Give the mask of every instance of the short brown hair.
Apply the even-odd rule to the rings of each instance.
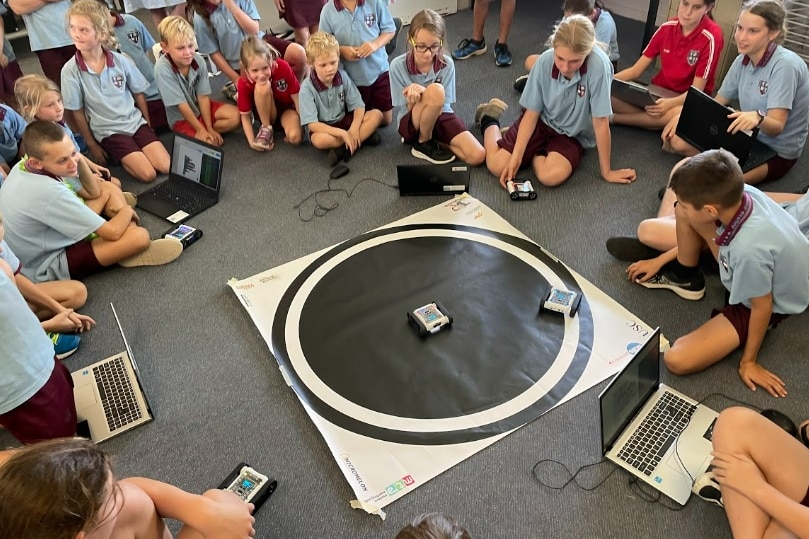
[[[45,156],[45,146],[53,143],[62,141],[68,134],[61,126],[54,122],[37,120],[28,124],[23,133],[22,139],[22,143],[28,156],[38,159],[43,159]]]
[[[442,512],[431,512],[423,514],[416,518],[396,534],[395,539],[471,539],[469,532],[454,517]]]
[[[669,185],[681,201],[692,205],[698,210],[709,204],[718,206],[722,208],[729,208],[739,203],[742,197],[744,184],[742,171],[735,156],[725,149],[705,151],[692,157],[673,172]]]

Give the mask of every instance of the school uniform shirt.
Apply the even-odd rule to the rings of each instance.
[[[683,36],[681,26],[677,18],[664,22],[655,33],[642,54],[651,60],[660,55],[662,69],[652,78],[651,83],[679,93],[686,92],[697,77],[706,79],[705,92],[712,95],[715,85],[715,75],[724,43],[721,27],[706,15],[688,36]]]
[[[729,304],[742,304],[751,307],[750,299],[773,293],[773,312],[781,314],[799,314],[809,306],[809,240],[801,233],[795,220],[777,203],[754,187],[745,184],[744,191],[750,202],[748,210],[744,203],[727,227],[721,225],[717,230],[718,255],[720,279],[730,293]],[[741,223],[734,227],[733,222]]]
[[[89,236],[107,221],[88,208],[60,178],[29,171],[22,160],[10,172],[0,191],[0,205],[5,227],[5,239],[22,262],[22,274],[35,282],[57,280],[70,278],[65,249]]]
[[[84,109],[95,138],[100,141],[114,134],[133,135],[141,125],[146,123],[140,110],[136,106],[133,94],[145,92],[150,85],[130,59],[120,54],[105,49],[105,67],[100,73],[94,73],[87,64],[79,51],[63,67],[61,76],[64,107],[69,110]]]
[[[595,147],[595,135],[592,124],[593,118],[608,117],[612,114],[610,99],[610,90],[613,71],[610,61],[605,52],[598,47],[594,47],[579,70],[568,81],[555,66],[553,58],[554,50],[550,49],[541,54],[531,71],[520,101],[522,107],[539,113],[541,121],[559,133],[575,138],[586,148]]]
[[[805,194],[795,202],[783,204],[784,209],[797,221],[799,228],[804,235],[809,239],[809,194]]]
[[[168,55],[163,55],[156,61],[154,69],[155,77],[166,111],[168,123],[172,127],[178,120],[183,120],[183,116],[179,111],[178,104],[187,103],[196,117],[201,116],[198,104],[198,96],[212,94],[206,64],[201,55],[197,53],[192,61],[187,75],[183,75]]]
[[[198,49],[201,54],[211,54],[217,52],[221,52],[232,68],[238,72],[240,67],[240,49],[243,42],[248,35],[241,28],[233,15],[222,2],[217,7],[203,2],[203,8],[208,8],[211,26],[198,13],[194,13],[193,23],[198,45]],[[261,19],[253,0],[235,0],[240,9],[252,19],[256,21]],[[264,32],[259,32],[257,37],[262,37]]]
[[[399,125],[400,121],[408,112],[407,101],[403,94],[404,88],[414,83],[426,87],[433,83],[441,84],[445,91],[445,101],[442,109],[442,113],[454,113],[451,104],[456,101],[455,90],[455,71],[454,64],[450,56],[445,54],[435,56],[434,61],[427,73],[421,73],[417,68],[412,51],[395,58],[390,65],[390,79],[392,103],[394,107],[398,107],[395,125]]]
[[[747,55],[738,55],[730,68],[719,90],[719,95],[727,99],[738,99],[742,111],[765,111],[776,108],[787,109],[789,113],[783,130],[776,138],[759,130],[757,137],[761,142],[769,146],[785,159],[796,159],[800,156],[809,131],[809,70],[804,62],[797,54],[775,43],[771,43],[758,65],[754,66]]]
[[[294,108],[294,102],[292,97],[300,92],[300,84],[291,68],[287,62],[281,59],[276,59],[274,68],[271,75],[270,82],[271,83],[274,102],[288,108]],[[241,76],[238,81],[238,90],[237,105],[240,112],[245,114],[252,111],[255,103],[254,96],[256,82],[245,76]]]
[[[595,8],[597,15],[594,22],[595,37],[598,42],[602,43],[608,47],[608,56],[611,61],[617,61],[620,57],[619,49],[617,39],[617,29],[613,18],[610,12],[600,8]]]
[[[46,3],[41,7],[29,13],[22,15],[28,34],[29,43],[32,51],[47,50],[72,45],[73,42],[67,31],[67,13],[71,5],[71,0],[63,0]]]
[[[0,414],[5,414],[22,405],[37,393],[48,381],[55,365],[53,344],[47,336],[40,323],[17,288],[16,283],[4,271],[0,271]]]
[[[395,31],[395,23],[384,1],[380,0],[359,0],[353,13],[343,5],[342,0],[329,0],[322,9],[319,26],[320,30],[334,35],[341,46],[357,47],[368,41],[372,41],[384,33],[391,33]],[[370,56],[360,60],[349,62],[342,60],[341,65],[357,86],[370,86],[385,72],[389,69],[388,59],[385,47],[381,47]]]
[[[3,54],[7,57],[9,63],[10,63],[16,60],[16,56],[12,46],[7,37],[4,36],[3,42],[2,49]],[[8,10],[4,4],[0,3],[0,17],[6,14]]]
[[[16,275],[20,272],[21,268],[21,263],[19,259],[13,252],[4,239],[0,241],[0,258],[8,264],[12,270],[13,274]],[[0,273],[4,273],[1,270]]]
[[[114,14],[116,19],[113,28],[120,46],[120,52],[126,55],[133,61],[140,72],[149,83],[149,86],[145,92],[146,99],[150,101],[161,98],[154,77],[154,66],[148,55],[155,43],[154,39],[141,21],[132,15],[124,14]]]
[[[331,86],[327,86],[321,82],[314,71],[302,82],[299,98],[300,113],[302,126],[317,122],[332,124],[342,119],[347,112],[351,112],[358,108],[364,108],[364,103],[357,88],[345,71],[339,69],[333,80]]]
[[[4,104],[0,104],[0,157],[10,166],[14,164],[17,160],[17,155],[20,141],[27,123],[16,111]]]

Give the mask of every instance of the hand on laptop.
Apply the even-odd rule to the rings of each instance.
[[[728,115],[728,118],[733,119],[727,131],[734,134],[740,131],[749,131],[759,126],[760,121],[760,117],[757,112],[753,111],[743,112],[737,111]]]

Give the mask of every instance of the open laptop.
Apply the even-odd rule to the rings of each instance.
[[[660,333],[658,328],[637,351],[629,362],[615,377],[599,397],[603,455],[683,506],[688,501],[694,479],[706,471],[711,461],[711,439],[717,412],[660,383]]]
[[[145,423],[152,421],[154,417],[147,399],[132,352],[112,302],[111,307],[125,346],[124,351],[72,373],[76,407],[79,422],[87,421],[90,438],[97,443],[111,438]]]
[[[470,175],[470,169],[468,165],[462,162],[454,163],[444,164],[414,165],[397,165],[397,172],[399,192],[401,196],[442,195],[456,195],[464,192],[469,193]]]
[[[776,155],[775,151],[757,139],[758,129],[748,132],[728,133],[727,129],[733,121],[727,117],[733,110],[722,105],[700,90],[691,87],[688,91],[676,130],[677,135],[700,151],[723,148],[736,156],[744,173],[762,164]]]
[[[171,155],[171,165],[168,179],[138,195],[137,206],[147,211],[176,224],[180,223],[218,203],[223,169],[223,150],[183,134],[175,133]]]
[[[642,108],[648,106],[654,105],[658,99],[672,97],[678,95],[677,93],[657,86],[647,86],[633,82],[613,79],[611,86],[611,95],[616,98]]]

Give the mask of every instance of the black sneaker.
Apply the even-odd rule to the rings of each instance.
[[[528,78],[528,73],[517,78],[514,83],[513,86],[515,90],[521,93],[523,92],[527,82]]]
[[[442,164],[449,163],[455,160],[455,154],[441,148],[438,143],[431,139],[424,142],[415,142],[411,149],[411,154],[415,157],[428,161],[434,164]]]
[[[505,43],[500,43],[496,41],[494,49],[494,53],[495,61],[496,65],[502,67],[511,65],[512,61],[512,55],[508,48],[508,45]]]
[[[374,131],[364,142],[364,145],[369,146],[377,146],[382,142],[381,136],[378,131]]]
[[[340,146],[342,147],[328,150],[328,162],[330,167],[334,167],[338,162],[343,161],[348,161],[347,156],[351,156],[345,146]]]
[[[606,249],[612,256],[619,260],[627,262],[634,262],[656,258],[662,252],[647,246],[634,237],[610,237],[606,243]]]
[[[673,274],[665,265],[660,272],[649,280],[644,282],[636,281],[639,285],[652,289],[667,289],[672,291],[679,296],[684,299],[695,301],[703,298],[705,293],[705,281],[703,275],[699,272],[692,280],[685,280]]]
[[[692,488],[692,492],[700,498],[708,502],[724,507],[720,486],[716,480],[712,471],[703,474],[696,479]]]
[[[395,25],[395,30],[394,35],[390,42],[385,45],[386,54],[391,55],[395,50],[397,45],[398,37],[402,27],[403,23],[402,19],[394,16],[393,21]]]

